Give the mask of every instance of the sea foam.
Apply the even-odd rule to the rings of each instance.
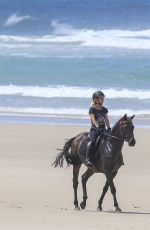
[[[57,85],[52,85],[43,87],[39,86],[18,86],[14,85],[2,86],[1,84],[0,89],[0,95],[15,95],[35,97],[52,98],[52,97],[57,98],[91,98],[94,91],[98,90],[98,88],[78,87],[73,86]],[[133,98],[140,100],[149,100],[150,98],[150,89],[130,89],[124,88],[120,89],[114,88],[105,88],[101,90],[103,90],[108,99],[135,99]]]
[[[97,47],[102,48],[107,47],[111,48],[138,49],[150,49],[150,30],[133,31],[129,30],[101,30],[77,29],[72,28],[72,26],[67,24],[66,26],[59,24],[55,27],[53,33],[42,36],[24,36],[4,35],[0,35],[0,39],[1,43],[7,43],[5,42],[12,44],[17,43],[15,44],[26,43],[31,43],[33,47],[37,45],[45,45],[49,44],[49,46],[53,45],[57,46],[62,45],[69,45],[67,46],[73,45],[79,47],[88,47]]]

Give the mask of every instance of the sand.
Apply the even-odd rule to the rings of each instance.
[[[94,174],[88,182],[87,187],[88,195],[87,206],[85,210],[75,211],[73,203],[72,172],[72,167],[56,168],[52,168],[51,164],[54,160],[57,152],[56,148],[61,148],[65,140],[75,135],[81,131],[87,131],[89,127],[71,126],[33,125],[23,125],[1,124],[0,127],[0,229],[19,230],[29,229],[44,230],[69,229],[116,230],[148,230],[150,227],[150,153],[149,147],[150,137],[150,129],[135,129],[135,138],[137,142],[136,147],[129,147],[125,142],[123,150],[125,166],[120,169],[118,174],[114,181],[116,186],[118,201],[123,213],[115,213],[114,210],[112,197],[109,190],[104,200],[103,207],[104,212],[97,212],[97,203],[106,179],[103,174]],[[81,176],[86,169],[83,165],[79,177],[79,184],[78,193],[79,203],[82,199]]]

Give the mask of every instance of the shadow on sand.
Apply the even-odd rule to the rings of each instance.
[[[131,211],[126,211],[116,212],[112,210],[104,211],[105,210],[101,211],[97,211],[87,210],[87,212],[100,212],[114,214],[120,214],[124,215],[122,214],[132,215],[130,214],[135,215],[150,215],[150,212],[145,212]]]
[[[131,211],[123,211],[119,212],[111,211],[104,211],[102,212],[108,213],[112,213],[123,214],[127,214],[140,215],[150,215],[150,212],[145,212]]]

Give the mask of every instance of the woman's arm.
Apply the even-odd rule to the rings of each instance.
[[[105,115],[105,122],[107,127],[109,128],[110,126],[109,118],[108,117],[107,112]]]
[[[92,113],[90,114],[89,115],[92,123],[97,129],[99,126],[99,125],[96,120],[95,117],[96,116]]]

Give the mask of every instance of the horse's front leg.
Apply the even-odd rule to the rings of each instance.
[[[113,180],[117,173],[118,172],[115,173],[111,176],[112,175],[108,176],[109,185],[110,185],[111,192],[113,196],[115,209],[116,212],[121,212],[121,210],[118,204],[116,196],[116,190]]]
[[[74,201],[75,209],[78,210],[80,209],[78,205],[77,191],[78,185],[78,178],[79,172],[81,165],[73,165],[73,181],[74,195]]]
[[[90,179],[88,178],[94,174],[94,173],[91,169],[87,169],[87,170],[82,176],[82,181],[83,195],[83,200],[80,204],[80,206],[83,210],[86,206],[86,201],[88,197],[87,196],[86,184],[88,179]]]
[[[102,194],[98,203],[98,206],[97,211],[102,211],[102,206],[103,200],[105,196],[106,192],[107,193],[109,186],[108,181],[106,181],[106,183],[103,189],[103,190]]]

